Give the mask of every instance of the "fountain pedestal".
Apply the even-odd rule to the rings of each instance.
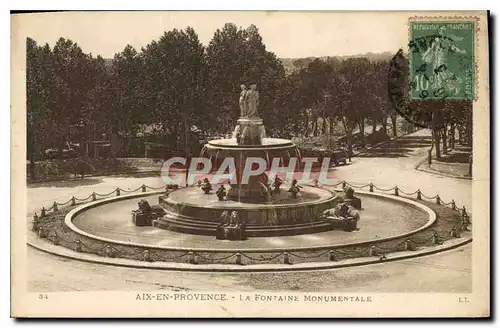
[[[238,124],[234,132],[234,138],[236,138],[239,145],[261,145],[263,140],[266,136],[265,128],[263,124],[263,120],[259,118],[240,118],[237,122]]]

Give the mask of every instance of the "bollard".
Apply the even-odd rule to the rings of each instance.
[[[76,200],[74,196],[71,198],[71,206],[75,206],[76,204]]]
[[[111,246],[112,245],[107,245],[105,249],[105,256],[109,258],[113,257],[113,250]]]
[[[395,196],[399,196],[399,190],[397,186],[396,186],[394,190],[394,194]]]
[[[283,257],[283,264],[291,264],[291,263],[290,259],[289,254],[288,252],[284,252]]]
[[[45,238],[47,237],[45,236],[47,236],[44,228],[43,227],[39,227],[38,230],[38,237],[42,239]]]
[[[376,248],[375,246],[371,246],[369,250],[369,256],[376,256]]]
[[[52,237],[52,243],[55,245],[59,245],[59,237],[57,233],[58,232],[54,232],[53,236]]]
[[[236,253],[236,264],[241,265],[242,263],[242,257],[240,253]]]
[[[441,244],[439,236],[440,235],[436,232],[435,232],[432,238],[432,242],[435,244]]]
[[[456,210],[456,204],[454,200],[451,201],[451,206],[452,210]]]
[[[42,206],[41,213],[40,217],[43,218],[46,216],[46,209],[43,207]]]
[[[144,185],[142,185],[142,192],[146,192],[146,186]]]
[[[39,227],[39,222],[37,221],[33,221],[32,230],[35,232],[37,232]]]
[[[120,189],[118,188],[116,188],[116,196],[120,196]]]
[[[417,190],[417,200],[421,200],[422,199],[421,195],[421,191],[419,190]]]
[[[53,211],[56,212],[58,211],[58,206],[57,202],[54,202],[53,205]]]
[[[463,231],[469,231],[468,226],[468,224],[465,218],[462,221],[461,227],[460,230]]]
[[[35,213],[33,216],[33,231],[37,231],[39,223],[39,218],[36,212]]]
[[[369,190],[371,192],[375,191],[374,190],[374,188],[373,183],[370,183]]]
[[[192,264],[196,264],[196,261],[194,252],[190,251],[187,255],[188,255],[188,263]]]
[[[470,224],[470,222],[469,217],[467,213],[465,213],[462,217],[462,221],[466,224],[468,224],[466,225]]]
[[[75,251],[78,252],[82,252],[82,244],[80,240],[76,240],[75,243]]]
[[[460,232],[457,228],[456,230],[456,227],[453,227],[450,232],[450,236],[456,238],[460,238]]]
[[[337,258],[333,250],[330,250],[329,253],[329,260],[332,261],[337,261]]]
[[[405,246],[405,250],[415,251],[414,250],[416,249],[414,244],[409,238],[407,241],[406,239]]]
[[[346,183],[344,180],[342,183],[342,189],[345,189],[346,187]]]
[[[439,195],[436,195],[436,203],[437,205],[441,205],[441,200]]]
[[[95,201],[96,199],[96,194],[94,191],[92,194],[92,201]]]
[[[145,261],[151,261],[151,257],[150,252],[149,250],[145,250],[142,254],[142,260]]]

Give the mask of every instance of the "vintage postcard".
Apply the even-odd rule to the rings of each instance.
[[[382,318],[387,317],[490,317],[490,110],[488,12],[396,12],[134,11],[130,12],[70,12],[11,14],[12,40],[12,229],[12,317],[103,317],[107,318],[244,317]]]

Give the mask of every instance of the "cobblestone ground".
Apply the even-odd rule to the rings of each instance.
[[[112,290],[211,290],[215,289],[233,291],[268,290],[337,291],[410,292],[467,292],[471,290],[471,262],[472,246],[467,246],[439,254],[403,261],[358,267],[310,272],[272,273],[249,274],[202,273],[172,272],[124,268],[92,264],[59,258],[29,248],[28,253],[28,287],[30,291]],[[444,201],[455,199],[456,203],[471,208],[471,181],[442,177],[415,170],[415,166],[426,153],[430,134],[426,129],[352,159],[351,164],[333,169],[337,179],[361,185],[371,182],[382,188],[389,188],[397,185],[401,190],[412,192],[419,189],[428,196],[440,195]],[[65,201],[74,195],[83,199],[93,192],[106,193],[115,188],[134,189],[143,184],[158,187],[164,184],[160,177],[128,176],[111,177],[91,177],[81,181],[55,182],[33,185],[28,188],[28,209],[30,213],[39,210],[40,204],[50,204],[54,201]]]

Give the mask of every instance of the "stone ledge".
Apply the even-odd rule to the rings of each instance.
[[[312,262],[292,264],[254,264],[250,265],[210,264],[195,264],[168,262],[149,262],[119,258],[107,258],[86,253],[80,253],[61,246],[56,246],[44,239],[37,238],[33,232],[29,232],[27,245],[41,251],[66,258],[91,263],[134,268],[179,271],[206,272],[268,272],[299,271],[322,270],[376,264],[414,258],[438,253],[460,247],[472,242],[472,234],[469,232],[462,234],[468,236],[447,241],[441,245],[432,247],[423,247],[415,251],[403,251],[395,253],[390,253],[386,255],[386,259],[382,260],[378,257],[363,257],[343,260],[336,262]]]

